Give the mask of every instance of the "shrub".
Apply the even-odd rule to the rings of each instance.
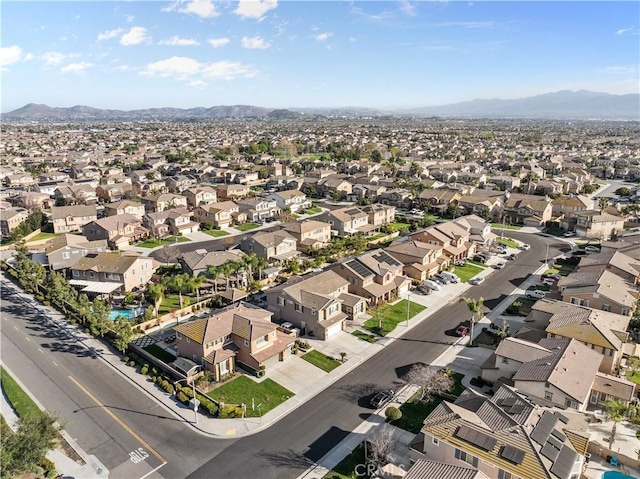
[[[148,365],[145,365],[141,368],[140,373],[143,375],[147,375],[147,374],[149,370]]]
[[[165,383],[167,384],[163,384],[163,387],[166,392],[170,394],[171,394],[174,392],[174,388],[172,384],[168,382]]]
[[[242,408],[237,406],[225,406],[219,410],[219,417],[222,418],[233,418],[242,417]]]
[[[181,391],[179,391],[176,396],[178,400],[184,404],[187,404],[189,400],[189,398]]]
[[[133,360],[132,360],[129,362],[129,366],[134,367],[136,366],[136,362]]]
[[[395,421],[399,420],[402,416],[402,412],[397,408],[393,406],[390,406],[385,409],[385,416],[388,421]]]
[[[55,464],[50,460],[45,457],[41,460],[40,465],[45,471],[50,472],[52,471],[55,472]]]

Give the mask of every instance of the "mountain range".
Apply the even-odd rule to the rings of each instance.
[[[562,91],[518,99],[480,99],[447,105],[388,111],[370,108],[351,107],[333,108],[303,108],[275,109],[245,105],[202,107],[186,109],[168,107],[132,110],[118,110],[98,109],[87,106],[77,106],[63,108],[31,103],[1,116],[3,121],[180,121],[198,121],[232,119],[257,119],[287,121],[296,120],[319,120],[325,118],[348,117],[425,117],[531,119],[595,119],[618,120],[640,120],[640,94],[617,95],[582,90],[578,91]]]

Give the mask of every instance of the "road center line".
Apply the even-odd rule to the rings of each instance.
[[[59,366],[55,361],[51,361],[53,362],[51,363],[57,367],[59,367]]]
[[[165,459],[161,456],[145,441],[110,410],[99,401],[95,396],[76,380],[73,376],[69,376],[69,379],[82,391],[88,396],[102,409],[109,415],[147,449],[162,462],[166,463]]]

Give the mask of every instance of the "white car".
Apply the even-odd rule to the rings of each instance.
[[[506,263],[502,262],[500,263],[498,263],[493,266],[496,269],[503,269],[505,267]]]
[[[544,291],[538,290],[534,290],[532,291],[527,291],[527,297],[536,299],[540,299],[544,298],[546,294]]]
[[[292,333],[297,337],[301,336],[300,335],[300,329],[294,326],[291,322],[285,322],[280,325],[281,328],[287,332]]]
[[[518,248],[521,250],[528,250],[530,249],[530,245],[528,244],[523,244]]]
[[[481,276],[476,276],[478,277],[471,278],[468,282],[469,284],[474,285],[478,285],[482,284],[485,280],[485,277]]]
[[[432,280],[426,280],[423,282],[423,286],[424,285],[432,290],[436,291],[440,291],[442,288],[442,286],[434,281]]]
[[[594,253],[600,252],[600,248],[593,246],[589,245],[584,248],[585,251],[590,253]]]
[[[556,283],[555,282],[552,278],[546,278],[542,280],[542,284],[546,286],[552,286]]]

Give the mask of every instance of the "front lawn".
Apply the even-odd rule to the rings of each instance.
[[[523,227],[522,226],[514,225],[499,223],[491,222],[493,223],[490,223],[492,228],[504,229],[515,230],[519,230]]]
[[[33,400],[29,397],[12,377],[4,369],[0,367],[0,381],[2,389],[8,400],[11,404],[19,417],[36,416],[42,413]]]
[[[510,238],[505,238],[497,238],[496,242],[504,245],[511,248],[518,248],[519,244],[519,243]]]
[[[259,227],[260,225],[256,223],[244,223],[244,224],[234,227],[238,230],[243,232],[251,230]]]
[[[364,446],[361,444],[352,450],[350,454],[341,461],[330,471],[324,476],[324,479],[350,479],[357,476],[358,472],[363,472],[361,467],[356,467],[359,465],[366,464]]]
[[[443,399],[437,396],[428,401],[424,402],[418,400],[421,391],[417,391],[407,402],[400,406],[400,410],[403,416],[398,420],[393,422],[393,425],[401,428],[416,434],[419,433],[427,416],[438,406]],[[464,391],[464,387],[461,382],[464,375],[459,373],[453,373],[454,384],[450,392],[453,396],[458,396]]]
[[[334,369],[338,367],[342,364],[341,362],[329,357],[318,351],[312,350],[301,356],[301,358],[326,372],[330,372]]]
[[[378,338],[377,336],[365,333],[361,331],[357,330],[356,330],[351,333],[351,334],[363,340],[368,342],[373,343],[377,342]]]
[[[43,232],[41,232],[28,240],[28,242],[32,242],[54,238],[58,236],[59,236],[59,234]]]
[[[176,356],[168,352],[156,344],[152,344],[143,349],[163,362],[168,364],[172,363],[176,360]]]
[[[487,265],[483,263],[471,260],[466,260],[466,264],[469,264],[477,266],[483,269],[487,269]]]
[[[322,209],[320,207],[314,206],[313,207],[306,209],[305,213],[308,215],[321,213],[322,211]]]
[[[239,405],[243,403],[247,405],[246,412],[246,417],[259,417],[260,415],[257,405],[261,403],[261,415],[265,414],[293,396],[293,393],[274,381],[268,378],[258,383],[246,376],[242,375],[230,381],[208,393],[209,397],[218,402],[223,402],[229,405]],[[256,407],[252,409],[254,403]]]
[[[467,262],[464,266],[456,266],[454,273],[459,277],[461,282],[465,283],[471,278],[475,276],[479,273],[484,269],[480,267],[475,264],[471,264]]]
[[[205,233],[211,236],[216,237],[220,237],[225,236],[230,234],[231,233],[221,230],[201,230]]]
[[[159,315],[161,315],[169,313],[180,308],[179,296],[176,294],[169,294],[163,298],[163,300],[159,308]],[[183,294],[183,300],[186,298]]]
[[[400,222],[392,222],[394,223],[389,223],[388,225],[391,230],[398,231],[409,230],[412,224]]]
[[[531,308],[536,301],[537,300],[521,296],[514,299],[514,300],[505,310],[505,314],[516,315],[526,317],[531,312]],[[514,303],[519,303],[519,305],[514,305]]]
[[[177,242],[178,243],[189,242],[190,239],[181,236],[172,237],[161,239],[148,239],[134,246],[146,248],[155,248],[161,246],[173,244]]]
[[[374,333],[385,336],[395,329],[398,324],[407,320],[407,300],[404,299],[392,306],[386,306],[386,308],[382,315],[381,321],[377,318],[375,312],[372,317],[364,323],[364,328]],[[426,309],[426,307],[415,302],[411,302],[409,308],[409,319]],[[378,327],[380,322],[381,328]]]

